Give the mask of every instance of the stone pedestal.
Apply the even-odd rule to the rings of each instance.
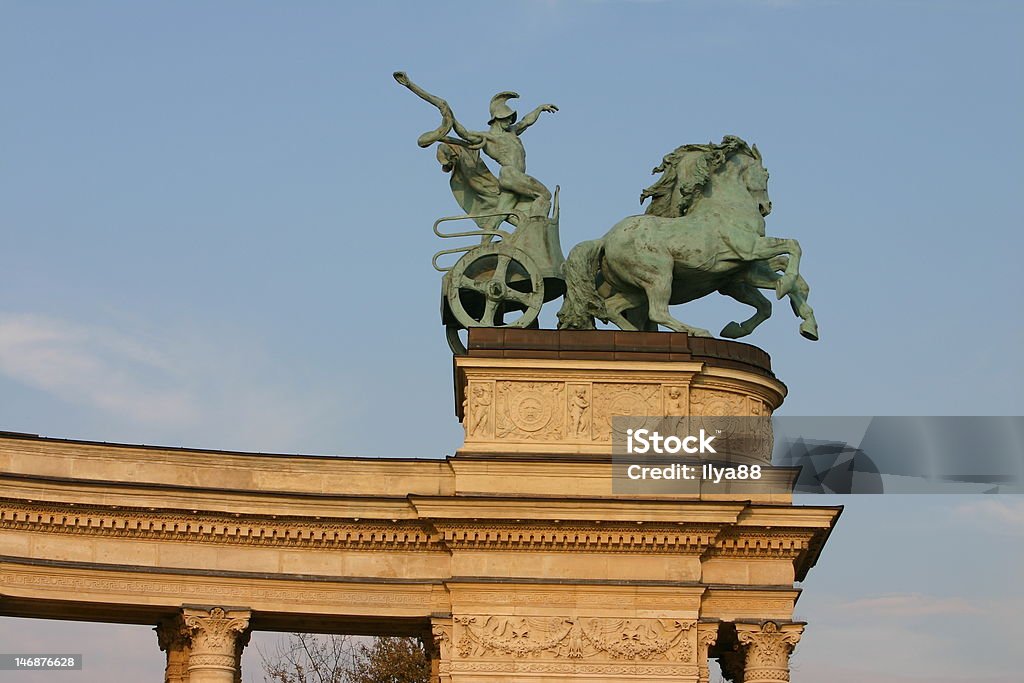
[[[693,338],[677,333],[524,330],[476,327],[470,331],[468,355],[455,357],[457,413],[467,432],[460,454],[609,455],[612,451],[613,416],[769,416],[783,401],[787,388],[771,373],[769,356],[756,347],[722,340]],[[770,451],[756,454],[762,463],[770,459]]]

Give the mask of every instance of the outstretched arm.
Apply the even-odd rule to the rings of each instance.
[[[483,144],[484,140],[484,134],[481,132],[470,131],[463,126],[452,116],[453,127],[456,133],[462,138],[470,144],[465,146],[479,146]]]
[[[482,134],[473,132],[466,129],[456,120],[448,103],[441,98],[429,93],[411,81],[405,73],[400,71],[392,73],[395,80],[421,98],[438,108],[442,116],[441,125],[435,130],[422,134],[418,140],[419,146],[426,147],[443,139],[448,143],[460,144],[453,139],[444,137],[453,129],[467,142],[461,143],[465,146],[482,144],[483,140]]]
[[[558,107],[552,104],[545,104],[538,107],[523,118],[513,129],[516,135],[520,135],[528,128],[537,122],[542,112],[549,112],[553,113],[558,111]]]

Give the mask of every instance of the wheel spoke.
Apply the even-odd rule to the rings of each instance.
[[[477,280],[463,274],[460,278],[458,284],[458,289],[466,289],[474,291],[484,295],[486,295],[486,288],[487,282],[485,281]]]
[[[509,288],[504,299],[522,304],[528,307],[535,304],[538,301],[537,292],[522,292]]]
[[[498,261],[492,278],[501,282],[504,283],[506,279],[506,275],[508,267],[511,261],[511,257],[505,254],[500,254],[498,257]]]
[[[483,325],[488,326],[494,325],[494,315],[497,309],[498,303],[497,301],[489,298],[486,303],[483,315],[481,317],[480,321]]]

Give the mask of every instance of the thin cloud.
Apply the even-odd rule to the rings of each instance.
[[[941,615],[962,615],[981,614],[986,613],[976,605],[962,598],[954,597],[945,598],[914,593],[894,594],[863,598],[839,604],[840,609],[879,616],[894,617],[911,617]]]
[[[111,330],[89,327],[37,315],[0,313],[0,373],[16,381],[69,402],[92,407],[148,424],[170,425],[187,423],[197,416],[198,408],[193,399],[176,381],[174,364],[166,352]]]
[[[1018,536],[1024,536],[1024,501],[1018,500],[1007,500],[987,498],[987,499],[960,504],[953,509],[952,514],[955,519],[985,528],[990,531]]]
[[[98,413],[90,422],[99,426],[93,438],[239,450],[296,451],[317,443],[316,428],[336,424],[348,411],[340,406],[343,397],[320,392],[276,371],[276,364],[254,343],[236,338],[217,339],[183,330],[151,336],[33,314],[0,313],[0,375],[59,400]],[[0,424],[0,428],[18,429],[20,425]],[[75,437],[79,434],[47,434]]]

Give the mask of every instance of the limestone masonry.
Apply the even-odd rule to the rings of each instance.
[[[471,328],[468,354],[454,357],[456,411],[467,435],[456,455],[445,459],[322,458],[103,444],[0,433],[0,614],[144,624],[156,626],[154,644],[166,652],[166,682],[208,683],[240,681],[239,657],[252,629],[420,636],[432,658],[434,680],[454,683],[555,681],[707,681],[707,658],[717,657],[730,680],[748,683],[788,680],[788,659],[805,626],[793,618],[800,582],[814,564],[841,511],[838,507],[793,506],[789,495],[774,494],[745,499],[719,494],[624,496],[611,493],[612,415],[770,415],[787,394],[763,351],[743,344],[664,333],[586,332]]]

